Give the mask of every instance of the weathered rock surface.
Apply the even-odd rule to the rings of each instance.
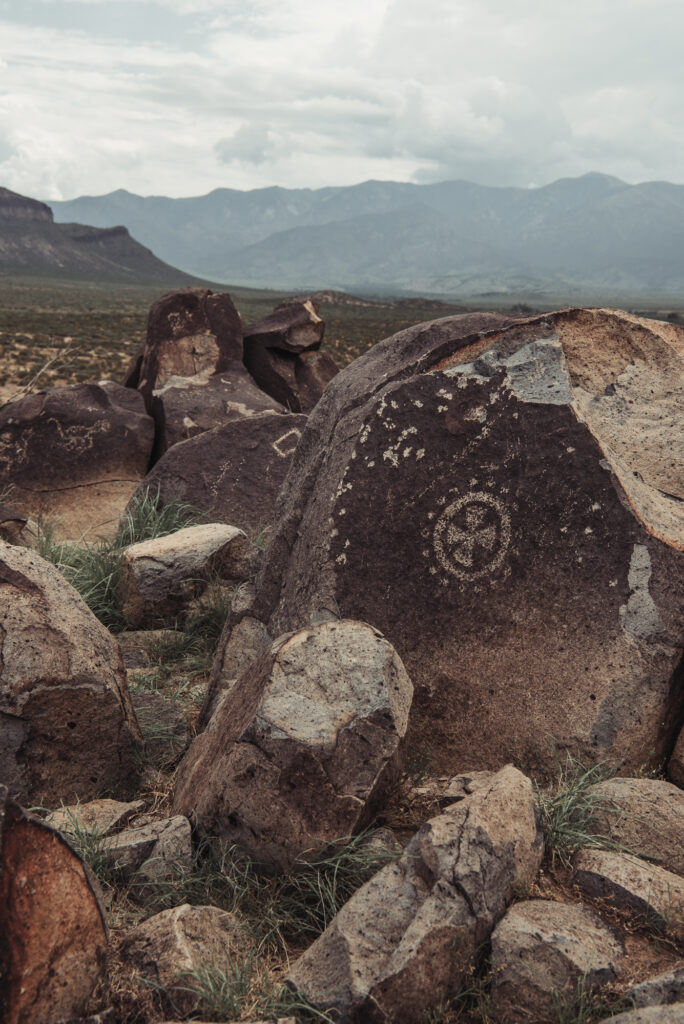
[[[186,611],[192,599],[202,592],[212,574],[224,579],[243,579],[248,545],[246,534],[239,528],[222,523],[214,523],[187,527],[165,536],[137,543],[126,548],[123,555],[119,596],[124,617],[132,629],[153,628],[170,624]]]
[[[644,778],[614,778],[591,787],[590,792],[600,797],[592,826],[593,832],[610,838],[629,851],[654,861],[668,870],[684,876],[684,793],[678,787],[660,780]]]
[[[149,312],[146,342],[135,383],[136,370],[129,374],[128,383],[142,392],[147,403],[151,402],[152,392],[161,388],[173,377],[192,377],[198,374],[211,374],[225,370],[231,363],[241,363],[243,354],[242,331],[239,315],[228,294],[216,294],[199,286],[177,291],[162,297],[153,304]]]
[[[259,389],[243,364],[234,362],[219,374],[200,374],[188,378],[173,376],[159,389],[153,392],[151,407],[157,428],[155,460],[175,444],[231,421],[264,413],[286,413],[286,408]]]
[[[144,802],[140,800],[127,802],[105,798],[63,807],[48,814],[46,818],[46,824],[68,836],[79,830],[86,830],[102,837],[109,835],[126,826],[132,818],[144,810]]]
[[[185,904],[156,914],[125,935],[120,947],[122,959],[133,964],[141,976],[164,991],[164,1002],[176,1013],[188,1014],[199,1008],[200,998],[188,990],[195,981],[193,973],[211,964],[221,965],[226,971],[235,954],[245,949],[245,934],[234,915],[210,906],[193,906]]]
[[[138,692],[131,695],[131,699],[144,740],[146,757],[148,761],[162,769],[169,769],[176,763],[190,742],[190,733],[185,713],[176,702],[154,692]]]
[[[658,1005],[668,1005],[674,1003],[684,1003],[684,965],[671,969],[653,977],[647,979],[627,992],[626,995],[631,998],[636,1008]]]
[[[311,298],[302,302],[288,301],[280,304],[271,314],[244,329],[244,341],[246,351],[255,346],[284,351],[295,355],[320,348],[324,334],[324,321],[318,314],[317,308]]]
[[[481,943],[486,940],[516,887],[532,882],[543,856],[541,837],[537,827],[532,783],[511,765],[495,774],[491,783],[425,824],[411,841],[401,859],[383,869],[353,895],[324,932],[292,967],[287,982],[319,1009],[334,1010],[340,1023],[413,1024],[458,988]]]
[[[154,884],[172,878],[189,869],[192,857],[192,849],[190,823],[181,814],[171,818],[155,821],[137,828],[128,829],[106,839],[101,848],[102,855],[110,864],[112,869],[125,880],[135,883],[134,895],[139,897],[152,891]]]
[[[281,638],[238,680],[217,709],[206,732],[197,737],[178,770],[173,812],[189,815],[202,831],[218,834],[274,867],[285,868],[304,852],[313,852],[366,824],[398,767],[398,745],[405,732],[412,693],[411,682],[393,648],[380,634],[364,623],[331,621]]]
[[[0,542],[0,647],[2,674],[0,681],[0,776],[14,794],[46,807],[94,798],[104,786],[128,781],[135,776],[135,748],[141,737],[131,704],[118,645],[56,568],[33,552]]]
[[[306,416],[278,416],[263,414],[231,422],[173,446],[155,465],[141,485],[140,491],[148,489],[155,493],[159,490],[160,506],[175,500],[189,503],[217,521],[235,525],[252,535],[272,522],[277,495],[288,471],[293,454],[306,423]]]
[[[149,467],[154,437],[154,424],[139,395],[114,383],[104,382],[70,385],[36,393],[4,406],[0,411],[0,489],[11,487],[11,503],[22,512],[36,519],[41,515],[59,518],[58,528],[61,536],[77,540],[87,531],[111,522],[114,528],[121,513]]]
[[[575,856],[573,863],[574,871],[571,881],[592,896],[610,901],[619,908],[625,908],[647,919],[653,926],[664,928],[676,937],[684,937],[684,879],[680,876],[632,856],[605,850],[582,849]]]
[[[600,1022],[600,1024],[681,1024],[684,1019],[683,1008],[676,1006],[656,1006],[628,1011]]]
[[[309,413],[320,399],[327,385],[340,372],[329,353],[316,351],[303,353],[299,356],[258,345],[245,347],[245,361],[250,373],[260,388],[292,412]]]
[[[681,789],[684,789],[684,728],[680,733],[668,763],[668,776],[672,782]]]
[[[102,972],[107,941],[107,926],[97,887],[89,871],[59,833],[27,813],[9,798],[7,789],[0,785],[0,986],[0,1016],[4,1024],[50,1024],[81,1012]]]
[[[506,1024],[518,1024],[522,1021],[553,1022],[557,1020],[554,1003],[555,997],[574,994],[579,979],[583,979],[586,992],[616,981],[624,954],[624,947],[607,925],[596,913],[580,905],[538,900],[520,902],[510,908],[492,933],[492,1002],[496,1020]]]
[[[369,621],[393,642],[416,686],[408,740],[429,745],[441,771],[498,767],[506,759],[535,766],[553,761],[551,740],[587,760],[619,759],[630,765],[655,764],[669,752],[682,720],[684,689],[676,682],[683,649],[684,565],[684,361],[661,324],[608,310],[570,310],[527,318],[476,313],[420,325],[379,343],[334,379],[308,421],[276,512],[276,526],[258,582],[254,606],[243,613],[261,621],[273,637],[326,615]]]

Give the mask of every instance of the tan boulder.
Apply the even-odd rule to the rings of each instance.
[[[233,686],[217,709],[206,731],[196,738],[178,770],[173,810],[192,818],[201,831],[217,834],[248,851],[258,860],[280,869],[367,824],[398,768],[399,743],[405,732],[412,693],[411,683],[392,646],[376,631],[362,622],[326,622],[278,639]]]
[[[103,837],[115,832],[126,826],[132,818],[141,813],[145,806],[142,800],[125,802],[105,798],[63,807],[48,814],[46,818],[46,823],[66,835],[81,831],[87,831]]]
[[[684,875],[684,793],[676,786],[661,780],[646,778],[614,778],[592,786],[589,791],[600,798],[593,817],[592,831],[609,838],[628,851],[653,861],[670,871]]]
[[[580,905],[539,900],[519,902],[511,907],[492,933],[492,1001],[495,1019],[502,1024],[519,1024],[522,1020],[541,1024],[555,1024],[558,1018],[555,1007],[558,998],[573,996],[581,979],[587,996],[592,990],[616,982],[625,951],[624,947],[604,921],[593,911]]]
[[[107,939],[106,921],[97,885],[90,872],[59,833],[27,813],[10,799],[5,786],[0,786],[0,987],[0,1003],[3,1024],[54,1024],[61,1019],[81,1013],[103,971]]]
[[[56,568],[31,551],[0,542],[0,636],[3,672],[0,681],[0,775],[14,793],[48,806],[95,798],[104,786],[129,784],[136,775],[136,747],[141,738],[130,699],[118,644]]]
[[[155,820],[135,828],[127,829],[105,839],[101,846],[101,855],[114,875],[132,884],[132,895],[140,900],[158,891],[166,880],[177,878],[189,870],[192,859],[192,847],[190,823],[184,816],[177,815],[167,819]]]
[[[664,1006],[655,1006],[628,1011],[604,1020],[599,1024],[681,1024],[684,1020],[684,1013],[681,1005],[666,1005]]]
[[[319,1010],[330,1012],[338,1023],[413,1024],[456,992],[514,892],[534,879],[542,858],[542,840],[537,826],[533,784],[511,765],[497,773],[489,783],[421,827],[399,860],[385,867],[350,898],[325,931],[289,970],[288,983]]]

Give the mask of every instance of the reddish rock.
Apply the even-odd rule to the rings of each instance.
[[[294,452],[305,426],[306,416],[294,415],[278,416],[264,414],[233,421],[173,446],[155,465],[140,486],[140,490],[149,489],[155,494],[159,491],[160,506],[179,499],[206,513],[211,520],[237,526],[253,536],[270,524],[273,518],[276,498],[287,473]]]
[[[310,412],[318,402],[329,381],[339,372],[329,353],[316,351],[305,352],[298,356],[282,351],[255,344],[245,348],[245,363],[255,381],[262,390],[293,412]]]
[[[614,311],[576,309],[527,318],[475,313],[416,326],[376,345],[331,382],[309,420],[280,498],[275,529],[258,581],[253,607],[243,610],[274,637],[330,614],[371,622],[395,645],[416,687],[408,740],[430,748],[441,773],[495,767],[511,757],[524,766],[553,765],[553,743],[590,761],[619,760],[631,766],[658,763],[671,749],[684,709],[676,675],[684,647],[684,423],[684,361],[663,325]]]
[[[78,384],[55,388],[29,395],[0,409],[0,488],[11,488],[11,504],[35,519],[42,515],[58,518],[60,535],[77,540],[87,531],[111,522],[115,524],[133,492],[148,470],[154,438],[154,426],[139,395],[112,382],[103,381],[97,384]]]
[[[107,938],[106,920],[95,882],[90,872],[59,833],[27,813],[8,797],[7,789],[0,785],[0,965],[0,1016],[4,1024],[50,1024],[81,1013],[103,970]]]
[[[312,299],[308,299],[303,302],[289,301],[282,303],[268,316],[244,330],[245,351],[257,346],[288,352],[297,355],[309,350],[319,349],[323,339],[325,326]]]
[[[149,404],[154,390],[161,388],[172,376],[191,377],[203,372],[210,374],[224,370],[232,363],[242,361],[243,349],[240,317],[228,294],[215,294],[208,289],[193,287],[171,293],[157,300],[150,309],[144,353],[139,369],[137,386]],[[130,367],[128,375],[131,380],[135,378],[135,367]]]

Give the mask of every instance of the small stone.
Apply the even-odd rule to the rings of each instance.
[[[139,898],[154,890],[155,883],[174,878],[191,867],[192,855],[191,829],[189,821],[180,814],[169,819],[165,819],[127,830],[105,840],[102,846],[102,853],[112,869],[126,881],[134,883],[134,893]]]
[[[126,826],[133,818],[144,810],[144,801],[123,802],[105,798],[94,801],[63,807],[47,815],[46,823],[64,834],[68,835],[80,830],[85,830],[93,833],[100,837],[108,836]]]

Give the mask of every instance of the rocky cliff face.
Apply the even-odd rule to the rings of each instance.
[[[5,219],[39,222],[53,222],[53,214],[48,206],[38,201],[20,195],[4,188],[0,188],[0,218]]]

